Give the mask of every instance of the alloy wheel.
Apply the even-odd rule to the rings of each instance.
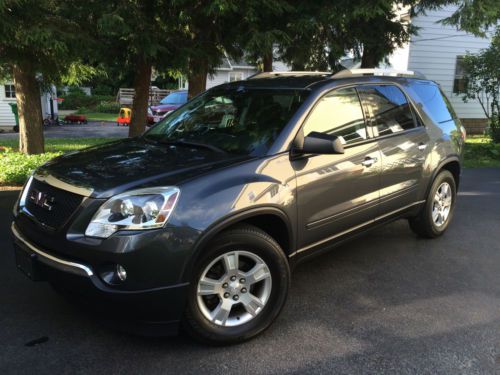
[[[433,199],[432,212],[432,218],[434,223],[438,228],[445,224],[449,216],[451,210],[452,202],[452,190],[448,182],[443,182],[438,188],[435,194]]]
[[[262,258],[249,251],[232,251],[220,255],[207,266],[201,274],[197,288],[197,303],[200,310],[207,320],[217,325],[226,327],[237,326],[248,322],[255,318],[263,309],[270,298],[272,286],[272,278],[269,268]]]

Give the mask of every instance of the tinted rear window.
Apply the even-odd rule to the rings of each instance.
[[[372,128],[375,137],[387,135],[396,133],[411,129],[415,127],[414,119],[408,102],[404,94],[398,87],[391,85],[372,85],[368,86],[362,86],[357,89],[365,106],[371,108],[372,115],[373,119]]]
[[[419,105],[434,122],[439,124],[444,122],[451,121],[457,117],[449,102],[436,84],[429,82],[412,82],[410,86],[416,96],[415,99]]]

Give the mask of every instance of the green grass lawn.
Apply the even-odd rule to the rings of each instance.
[[[119,114],[109,113],[87,112],[89,113],[83,113],[81,114],[85,115],[88,121],[109,121],[116,122],[118,115]]]
[[[464,158],[464,168],[490,167],[500,167],[500,144],[493,144],[490,138],[482,136],[472,136],[467,139],[466,142]]]

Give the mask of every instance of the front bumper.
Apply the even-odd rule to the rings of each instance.
[[[167,335],[176,333],[184,307],[188,283],[181,283],[164,287],[159,287],[137,290],[131,290],[117,289],[104,283],[91,265],[68,259],[35,244],[27,238],[14,222],[11,228],[14,238],[14,245],[18,267],[32,279],[38,281],[50,281],[56,288],[66,292],[89,311],[95,313],[96,317],[111,324],[116,328],[130,332],[148,335]]]

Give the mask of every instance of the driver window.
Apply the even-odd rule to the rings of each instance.
[[[305,137],[314,131],[338,136],[342,144],[350,144],[367,139],[367,133],[363,114],[358,96],[354,88],[347,88],[333,91],[321,98],[306,120],[303,129]]]

